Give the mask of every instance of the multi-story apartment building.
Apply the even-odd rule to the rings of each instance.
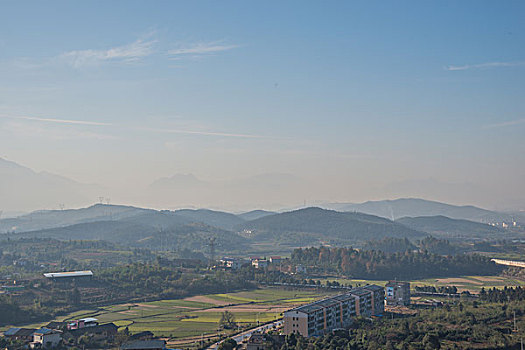
[[[393,281],[389,281],[385,286],[386,292],[386,297],[385,299],[386,305],[393,306],[406,306],[410,305],[410,282]]]
[[[305,305],[289,310],[284,313],[284,334],[298,333],[306,337],[322,335],[335,329],[348,327],[352,322],[353,318],[357,316],[363,316],[367,317],[381,315],[384,310],[384,289],[376,285],[370,285],[362,287],[355,288],[343,294],[327,298]]]

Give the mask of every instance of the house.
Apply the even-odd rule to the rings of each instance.
[[[224,257],[224,258],[220,260],[221,264],[227,268],[234,270],[237,270],[241,268],[244,263],[244,260],[238,258]]]
[[[14,340],[31,341],[33,340],[33,334],[35,331],[35,329],[23,328],[11,328],[7,330],[3,333],[4,337],[6,337]]]
[[[33,342],[30,343],[30,347],[34,349],[37,348],[53,348],[57,346],[62,340],[61,331],[48,329],[49,328],[42,328],[37,330],[33,334]]]
[[[300,334],[305,337],[323,335],[336,329],[348,327],[356,316],[361,316],[368,317],[381,315],[384,311],[384,289],[376,285],[369,285],[355,288],[346,293],[327,298],[286,311],[283,318],[284,322],[283,332],[286,336],[293,333]]]
[[[258,269],[264,269],[268,267],[268,260],[264,259],[254,258],[256,259],[252,259],[252,266],[253,266]]]
[[[110,338],[117,334],[119,328],[113,323],[108,323],[106,324],[98,325],[98,324],[94,326],[86,327],[75,329],[68,330],[69,335],[70,333],[73,337],[77,338],[85,334],[94,335],[100,338]]]
[[[256,332],[252,333],[247,342],[246,349],[247,350],[262,350],[266,349],[266,339],[264,334],[260,332]]]
[[[120,349],[123,350],[165,350],[166,348],[166,342],[163,340],[142,340],[140,341],[135,341],[126,343],[122,345],[121,345]]]
[[[73,322],[68,323],[67,328],[69,330],[78,329],[86,327],[90,327],[97,326],[99,321],[95,318],[89,317],[91,318],[85,318],[77,320],[71,321]]]
[[[393,281],[389,281],[385,286],[386,294],[385,301],[386,305],[393,306],[406,306],[410,305],[410,282]]]
[[[278,264],[282,262],[282,260],[281,256],[271,256],[270,258],[270,262],[273,264]]]

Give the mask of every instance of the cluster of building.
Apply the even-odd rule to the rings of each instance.
[[[356,317],[368,317],[381,316],[385,310],[385,306],[408,306],[410,302],[410,286],[409,282],[389,281],[384,288],[376,285],[368,285],[351,289],[342,294],[336,295],[294,308],[284,312],[283,323],[283,335],[299,334],[305,337],[320,336],[338,329],[342,329],[350,326]],[[53,322],[41,329],[12,328],[4,332],[3,336],[26,343],[28,349],[55,348],[64,339],[78,338],[83,335],[88,335],[93,338],[111,340],[117,334],[118,328],[114,323],[99,324],[97,318],[84,318],[65,323]],[[145,336],[138,334],[127,343],[123,344],[120,348],[125,350],[156,349],[162,350],[166,349],[166,343],[162,340],[154,340],[152,332],[142,332]],[[263,349],[262,345],[269,340],[267,336],[262,333],[254,333],[246,345],[248,350],[256,350]],[[229,268],[236,269],[237,259],[229,259],[224,261],[231,264]],[[66,273],[67,278],[78,277],[87,278],[86,274],[76,274]],[[52,278],[66,278],[54,274],[45,277]],[[254,259],[251,264],[269,260],[263,259],[259,260]],[[283,339],[277,337],[272,342],[277,343]]]
[[[106,339],[111,338],[118,332],[118,328],[114,323],[99,324],[95,318],[85,318],[70,322],[65,325],[60,322],[53,322],[44,327],[39,329],[19,328],[11,328],[3,333],[4,337],[26,342],[29,347],[33,349],[44,348],[52,348],[57,346],[62,340],[65,334],[72,338],[78,338],[83,335],[87,334],[99,339]]]
[[[258,257],[252,257],[248,259],[241,258],[235,257],[226,257],[222,258],[219,262],[221,266],[228,269],[237,270],[244,266],[248,266],[250,265],[258,269],[263,269],[267,268],[271,264],[276,264],[276,265],[280,264],[283,259],[279,256],[273,256],[269,258],[263,257],[264,258]]]
[[[354,318],[359,316],[366,317],[379,316],[384,313],[385,305],[392,306],[408,306],[410,303],[410,284],[407,282],[389,281],[384,288],[376,285],[370,285],[354,288],[343,294],[330,297],[286,311],[283,320],[284,322],[283,333],[288,334],[296,333],[306,337],[322,335],[337,329],[348,327],[352,323]]]
[[[61,322],[52,322],[45,327],[39,329],[21,328],[11,328],[4,332],[3,336],[9,339],[16,340],[26,344],[24,348],[37,349],[50,349],[58,346],[62,343],[66,344],[72,339],[77,339],[84,335],[88,335],[92,340],[113,340],[118,331],[118,327],[113,323],[100,324],[96,318],[83,318],[65,323]],[[146,331],[129,336],[129,341],[120,346],[120,350],[167,350],[166,341],[159,339],[153,339],[154,336],[152,332]]]
[[[355,288],[346,293],[324,299],[289,310],[284,313],[284,333],[289,334],[296,333],[306,337],[323,335],[335,329],[348,327],[352,322],[355,317],[360,316],[369,317],[382,315],[384,311],[385,297],[384,288],[376,285],[369,285],[361,287]]]

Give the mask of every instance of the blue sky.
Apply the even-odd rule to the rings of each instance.
[[[0,156],[33,168],[60,174],[82,182],[97,183],[124,191],[179,173],[191,173],[206,181],[238,179],[265,173],[291,174],[310,183],[310,192],[288,196],[292,199],[355,201],[396,196],[431,196],[441,200],[500,206],[507,202],[525,204],[525,97],[525,4],[520,1],[335,1],[331,2],[295,1],[208,1],[58,1],[48,2],[4,1],[0,3]],[[434,192],[418,192],[417,185],[395,189],[396,184],[431,180],[437,184]],[[449,184],[465,184],[476,189],[462,193]]]

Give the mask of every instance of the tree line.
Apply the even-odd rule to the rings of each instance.
[[[352,278],[373,279],[414,279],[434,277],[442,277],[475,274],[481,274],[491,275],[500,273],[503,269],[488,258],[477,254],[464,254],[452,256],[444,256],[423,251],[410,251],[391,253],[375,250],[359,250],[352,248],[332,248],[324,247],[298,248],[293,251],[291,257],[291,263],[306,265],[314,272],[325,273],[338,273]]]

